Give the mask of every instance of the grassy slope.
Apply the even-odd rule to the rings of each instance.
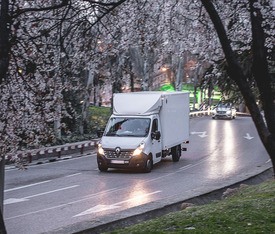
[[[263,233],[267,234],[275,233],[275,180],[271,179],[258,185],[247,186],[237,190],[234,194],[225,199],[220,201],[216,201],[206,205],[190,207],[182,211],[170,213],[170,214],[123,229],[111,231],[111,233],[127,234],[134,233],[158,233],[216,233],[247,233],[251,234],[256,233]]]

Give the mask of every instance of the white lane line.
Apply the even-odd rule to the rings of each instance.
[[[143,194],[132,198],[127,200],[122,201],[114,204],[108,205],[104,205],[100,204],[93,207],[78,214],[72,217],[77,217],[85,215],[89,215],[90,214],[104,211],[114,209],[122,207],[120,206],[121,204],[129,202],[134,200],[140,200],[144,198],[145,197],[153,195],[157,193],[159,193],[162,191],[155,191],[155,192]]]
[[[10,189],[4,190],[4,192],[8,192],[17,190],[30,187],[42,184],[47,183],[53,180],[46,180],[48,181],[44,181],[40,182],[27,185],[14,188]]]
[[[73,174],[70,175],[66,176],[65,177],[67,178],[79,175],[83,174],[81,173],[77,173]]]
[[[25,197],[25,199],[27,199],[35,197],[49,194],[61,191],[67,190],[73,188],[80,186],[78,185],[74,185],[72,186],[66,187],[54,190],[49,191],[47,192],[36,194],[29,196]]]
[[[35,197],[49,194],[61,191],[67,190],[73,188],[80,186],[78,185],[74,185],[72,186],[66,187],[54,190],[52,190],[47,192],[36,194],[29,196],[21,198],[9,198],[5,200],[4,201],[4,205],[12,204],[25,201],[29,201],[30,198],[34,198]]]
[[[148,196],[156,194],[162,192],[160,190],[150,193],[142,194],[138,196],[136,196],[130,199],[126,200],[113,204],[114,205],[116,205],[114,206],[118,205],[129,202],[129,201],[141,199]]]
[[[94,194],[88,196],[84,198],[71,202],[68,203],[55,206],[43,209],[31,212],[19,215],[10,217],[9,218],[5,218],[5,220],[16,219],[14,218],[19,218],[30,215],[36,214],[38,213],[47,211],[52,210],[59,208],[65,207],[69,205],[72,205],[77,203],[82,202],[97,196],[107,194],[115,191],[122,190],[117,188],[116,189],[112,189],[101,192]]]
[[[195,167],[202,163],[203,163],[209,159],[207,158],[205,159],[203,159],[194,164],[189,164],[183,167],[182,167],[175,171],[162,176],[161,176],[151,179],[146,180],[145,183],[156,181],[166,177],[171,176],[182,171]]]
[[[183,170],[187,169],[193,166],[191,165],[193,164],[189,164],[183,167],[179,168],[180,171]]]
[[[180,169],[175,172],[177,172],[189,169],[197,166],[203,163],[209,159],[207,158],[205,158],[200,160],[197,162],[198,163],[186,165],[185,167],[181,167]]]

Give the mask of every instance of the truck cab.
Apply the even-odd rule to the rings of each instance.
[[[141,169],[146,172],[150,172],[154,163],[161,161],[161,131],[158,126],[159,118],[157,115],[151,115],[149,116],[111,116],[101,140],[98,146],[98,153],[97,157],[98,161],[98,166],[100,171],[106,171],[109,167],[116,168]]]

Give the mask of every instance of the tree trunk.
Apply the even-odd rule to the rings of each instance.
[[[91,89],[92,91],[91,87],[93,83],[94,75],[91,71],[89,71],[86,73],[87,77],[87,82],[85,92],[85,96],[82,98],[84,99],[82,104],[81,121],[79,128],[80,134],[82,134],[86,133],[87,129],[86,130],[88,123],[88,119],[89,115],[88,114],[90,103]],[[94,96],[94,104],[96,103],[96,99]],[[94,89],[96,88],[95,86]]]
[[[9,58],[10,44],[9,39],[10,31],[10,27],[11,21],[10,23],[9,8],[9,1],[7,0],[1,0],[1,5],[0,22],[0,86],[7,78],[9,63]]]
[[[212,1],[206,0],[201,0],[202,3],[209,15],[213,23],[217,33],[225,55],[226,60],[228,64],[228,73],[230,78],[235,81],[239,88],[245,101],[257,130],[261,140],[271,159],[274,171],[275,167],[275,149],[274,128],[275,120],[271,124],[272,117],[268,116],[267,123],[267,127],[258,107],[256,102],[255,97],[250,87],[239,63],[233,51],[229,40],[226,34],[225,29],[217,12],[213,5]],[[268,90],[263,90],[259,88],[261,94],[261,98],[265,103],[266,101],[265,108],[271,108],[264,111],[269,115],[272,110],[274,116],[274,104],[269,104],[274,101],[270,99],[273,96],[269,96],[269,100],[266,100],[266,96],[269,92],[271,86],[270,82],[268,85],[268,75],[266,75],[268,71],[264,61],[263,63],[260,63],[262,73],[260,72],[261,76],[261,80],[257,80]],[[252,22],[253,39],[253,51],[257,54],[253,54],[254,61],[258,61],[255,57],[258,53],[262,53],[261,59],[266,61],[266,57],[264,53],[264,42],[259,48],[254,47],[256,43],[259,47],[260,42],[264,37],[260,24],[256,27],[255,23]],[[255,35],[259,28],[259,26],[261,30],[259,31],[257,36]],[[254,74],[255,78],[259,74]],[[250,1],[252,5],[254,1]],[[252,16],[252,21],[254,20]],[[253,15],[253,11],[251,14]],[[253,71],[255,72],[255,68]]]
[[[6,82],[8,73],[9,61],[10,43],[9,40],[10,28],[11,21],[10,23],[9,10],[9,1],[7,0],[1,0],[0,25],[0,84],[1,86],[5,80]],[[3,215],[3,208],[4,188],[5,166],[5,156],[0,154],[0,184],[1,182],[0,189],[0,233],[7,234],[6,230]]]
[[[184,58],[179,58],[177,71],[176,74],[175,89],[177,91],[181,91],[182,89],[182,83],[184,72],[184,62],[185,64]]]
[[[3,215],[3,208],[4,192],[4,187],[5,181],[4,183],[5,171],[5,163],[4,156],[2,156],[2,160],[0,162],[0,190],[1,188],[0,195],[0,232],[1,234],[5,234],[6,232],[6,230]]]
[[[250,12],[252,28],[252,37],[253,39],[252,44],[253,60],[252,71],[258,87],[260,95],[260,98],[264,112],[267,127],[269,132],[266,130],[261,133],[262,137],[261,137],[264,145],[271,158],[274,170],[275,170],[275,104],[273,98],[271,86],[271,78],[268,71],[267,52],[265,46],[265,36],[264,31],[262,27],[263,20],[262,15],[260,9],[254,8],[254,3],[259,2],[256,0],[250,0]],[[274,175],[275,178],[275,172]]]
[[[149,81],[149,69],[147,57],[144,61],[143,71],[142,84],[142,91],[148,91],[149,89],[148,83]]]
[[[7,232],[6,231],[3,215],[4,214],[0,211],[1,212],[0,215],[0,233],[2,234],[6,234]]]

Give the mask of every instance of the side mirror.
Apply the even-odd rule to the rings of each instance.
[[[159,140],[161,135],[160,132],[161,131],[155,131],[157,132],[152,132],[151,134],[151,138],[157,140]]]

